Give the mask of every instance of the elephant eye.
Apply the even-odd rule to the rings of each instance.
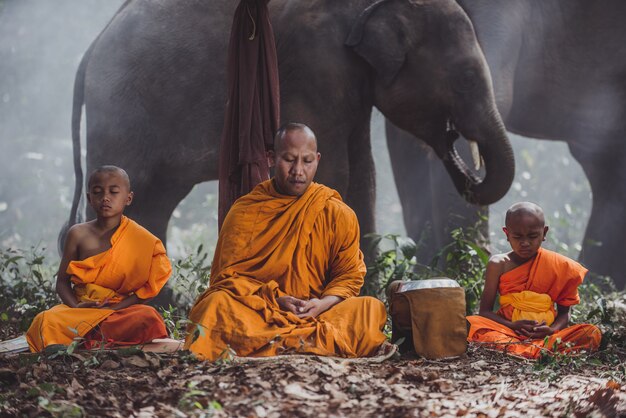
[[[478,76],[475,70],[471,69],[467,69],[460,71],[456,76],[454,80],[453,87],[456,91],[463,92],[468,92],[474,89],[478,83]]]

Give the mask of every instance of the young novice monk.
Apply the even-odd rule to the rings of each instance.
[[[85,337],[87,348],[102,343],[108,346],[115,345],[130,345],[146,343],[154,339],[167,337],[167,333],[163,320],[154,308],[142,304],[157,295],[171,274],[171,266],[161,241],[144,228],[123,215],[124,208],[131,204],[133,198],[127,173],[123,169],[113,166],[102,166],[91,174],[88,183],[87,199],[97,216],[95,220],[75,225],[69,229],[57,277],[56,290],[63,303],[39,314],[35,318],[26,335],[31,351],[37,352],[52,344],[69,345],[75,337]]]
[[[557,350],[561,352],[572,352],[584,349],[590,351],[598,349],[602,335],[597,327],[587,324],[568,326],[571,306],[579,303],[578,287],[582,282],[587,270],[577,262],[551,251],[541,248],[547,232],[542,209],[534,203],[520,202],[510,207],[506,214],[504,231],[513,251],[492,256],[487,266],[484,290],[481,299],[479,315],[467,317],[471,325],[469,332],[468,341],[488,343],[492,347],[512,354],[529,358],[538,358],[543,350],[551,352],[558,339]],[[500,295],[500,310],[492,312],[498,291]],[[544,337],[549,337],[545,346]]]

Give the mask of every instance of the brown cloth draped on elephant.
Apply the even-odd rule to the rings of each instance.
[[[472,21],[492,74],[497,104],[508,130],[528,137],[567,141],[571,153],[581,165],[590,183],[593,196],[593,205],[580,259],[594,273],[611,276],[620,289],[626,285],[626,261],[623,238],[626,234],[626,137],[626,47],[623,41],[626,37],[626,2],[617,0],[598,2],[579,0],[518,0],[512,3],[493,0],[460,0]],[[459,224],[472,225],[476,217],[476,208],[466,204],[454,191],[453,186],[427,153],[415,145],[415,137],[388,124],[388,143],[409,236],[419,237],[425,223],[431,223],[440,241],[446,230]],[[438,202],[438,210],[450,213],[452,207],[457,215],[447,224],[432,209],[431,202]],[[429,185],[424,197],[424,182]]]
[[[282,120],[307,123],[317,135],[322,159],[316,180],[338,190],[357,213],[363,234],[374,231],[375,174],[370,141],[370,118],[373,105],[400,127],[425,140],[444,161],[447,170],[468,199],[485,205],[499,199],[509,189],[514,173],[514,157],[496,107],[489,73],[468,15],[452,0],[358,0],[349,2],[328,0],[272,0],[269,5],[278,53]],[[226,46],[235,2],[228,0],[207,1],[195,0],[131,0],[125,3],[85,54],[76,77],[73,129],[75,156],[79,151],[79,126],[82,101],[86,110],[87,171],[106,163],[124,167],[131,177],[136,197],[127,214],[164,239],[170,214],[196,183],[217,178],[218,145],[224,110]],[[485,179],[476,178],[455,155],[453,144],[456,130],[477,142],[486,165]],[[77,196],[82,182],[78,177]],[[77,197],[71,219],[76,213]]]

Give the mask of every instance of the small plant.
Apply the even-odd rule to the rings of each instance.
[[[187,391],[182,396],[178,403],[178,409],[195,417],[204,418],[213,416],[218,411],[222,411],[222,405],[218,402],[214,400],[208,401],[209,394],[205,391],[198,388],[199,381],[190,381],[187,386]]]
[[[188,326],[190,322],[186,317],[181,315],[177,313],[180,309],[169,304],[168,308],[161,307],[160,310],[169,334],[172,339],[180,340],[184,338],[186,334]]]
[[[227,345],[227,346],[219,355],[215,363],[219,365],[226,365],[231,363],[235,358],[237,354],[235,350],[230,347],[230,345]],[[302,347],[304,344],[304,342],[301,338],[300,342]]]
[[[61,400],[52,400],[46,397],[40,396],[38,399],[38,406],[49,414],[54,417],[75,418],[81,418],[86,416],[82,407],[69,401]]]
[[[206,263],[209,254],[204,251],[204,247],[201,243],[195,252],[180,260],[172,260],[173,268],[174,272],[170,280],[176,297],[176,305],[185,307],[190,306],[196,299],[201,294],[209,287],[211,265]]]

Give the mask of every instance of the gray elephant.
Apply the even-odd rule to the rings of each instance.
[[[626,261],[623,239],[626,234],[626,220],[623,216],[626,200],[626,50],[623,45],[626,33],[623,20],[626,16],[626,2],[616,0],[601,2],[548,0],[544,1],[520,0],[513,2],[460,0],[472,21],[492,72],[497,104],[508,130],[528,137],[567,141],[571,153],[581,165],[590,183],[593,196],[593,205],[580,258],[594,273],[611,276],[621,289],[626,285]],[[419,237],[425,223],[434,224],[439,240],[445,233],[446,223],[439,220],[424,201],[434,200],[446,208],[454,207],[461,224],[471,225],[476,218],[476,208],[465,204],[454,192],[453,186],[427,154],[414,145],[416,138],[388,124],[388,144],[409,235]],[[411,181],[421,175],[429,178],[429,198],[425,200],[422,188],[415,190],[418,183]]]
[[[269,3],[279,59],[282,121],[304,121],[317,134],[322,159],[316,180],[338,190],[357,213],[363,234],[374,231],[375,174],[369,134],[372,106],[376,106],[386,117],[400,127],[425,140],[443,160],[446,169],[468,199],[486,205],[504,196],[512,181],[515,166],[512,151],[494,101],[489,72],[468,17],[454,0],[363,0],[344,2],[327,0],[273,0]],[[77,73],[73,123],[75,155],[79,155],[79,129],[81,105],[86,104],[87,170],[106,163],[125,167],[132,180],[136,198],[127,213],[164,240],[170,214],[196,183],[217,179],[218,146],[224,111],[226,49],[235,2],[230,0],[208,1],[195,0],[128,0],[87,51]],[[455,130],[477,142],[487,169],[482,180],[471,173],[457,156],[454,148]],[[75,214],[83,179],[78,177],[72,220]]]

